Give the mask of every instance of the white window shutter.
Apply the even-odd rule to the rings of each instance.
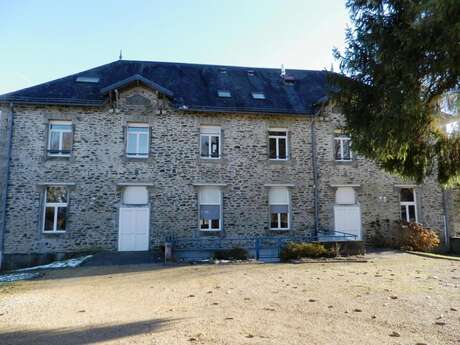
[[[269,204],[272,205],[288,205],[289,203],[289,192],[287,188],[285,187],[271,187],[269,191]]]
[[[221,201],[221,192],[220,188],[212,186],[201,187],[199,194],[199,198],[200,204],[209,204],[220,205]]]
[[[123,203],[125,204],[140,205],[144,205],[148,203],[148,194],[147,187],[145,186],[127,186],[124,191],[123,196]]]
[[[336,204],[342,204],[340,205],[350,204],[354,204],[356,203],[356,199],[355,192],[353,188],[354,187],[338,187],[336,193]]]

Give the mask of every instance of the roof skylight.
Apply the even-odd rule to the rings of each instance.
[[[252,97],[255,99],[266,99],[265,94],[262,92],[252,92]]]
[[[97,77],[83,76],[79,76],[76,78],[76,82],[85,83],[97,83],[101,80],[99,79],[101,78]]]
[[[218,97],[226,98],[230,98],[232,96],[230,91],[228,90],[219,90],[217,91]]]

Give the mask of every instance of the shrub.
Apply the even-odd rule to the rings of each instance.
[[[214,258],[218,260],[247,260],[249,257],[247,250],[244,249],[240,247],[234,247],[230,249],[215,250],[214,254]]]
[[[326,249],[324,245],[317,243],[297,243],[289,242],[281,249],[280,256],[281,260],[286,261],[304,258],[310,258],[327,257],[336,256],[333,252]]]
[[[401,249],[413,250],[418,251],[430,251],[438,247],[440,243],[439,237],[435,231],[420,224],[416,223],[406,223],[401,226],[401,241],[400,245]]]

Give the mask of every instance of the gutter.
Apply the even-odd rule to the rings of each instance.
[[[450,251],[450,232],[448,208],[447,194],[445,189],[443,187],[442,190],[442,198],[444,217],[444,228],[445,244],[447,248],[448,251]]]
[[[5,159],[6,161],[6,167],[5,172],[3,177],[5,184],[5,188],[2,194],[1,207],[1,213],[0,234],[0,271],[3,265],[4,245],[4,237],[6,222],[6,212],[8,196],[8,185],[10,174],[10,168],[12,148],[13,127],[14,119],[14,107],[12,102],[10,105],[10,111],[8,115],[7,124],[7,151]]]
[[[319,205],[318,176],[318,172],[316,152],[316,137],[315,124],[315,120],[316,114],[311,119],[311,125],[310,123],[311,133],[311,153],[312,165],[313,177],[314,199],[314,220],[315,224],[314,233],[315,238],[319,237],[318,236],[320,224],[319,215]]]

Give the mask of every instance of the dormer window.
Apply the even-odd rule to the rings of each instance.
[[[294,85],[295,83],[295,77],[290,75],[286,75],[285,74],[284,79],[285,84],[290,85]]]
[[[219,90],[217,91],[218,97],[227,98],[231,98],[232,96],[230,91],[228,90]]]
[[[247,70],[248,76],[252,76],[250,77],[255,76],[255,74],[254,70],[248,70],[248,72]]]
[[[262,92],[252,92],[252,98],[255,99],[266,99],[265,94]]]

